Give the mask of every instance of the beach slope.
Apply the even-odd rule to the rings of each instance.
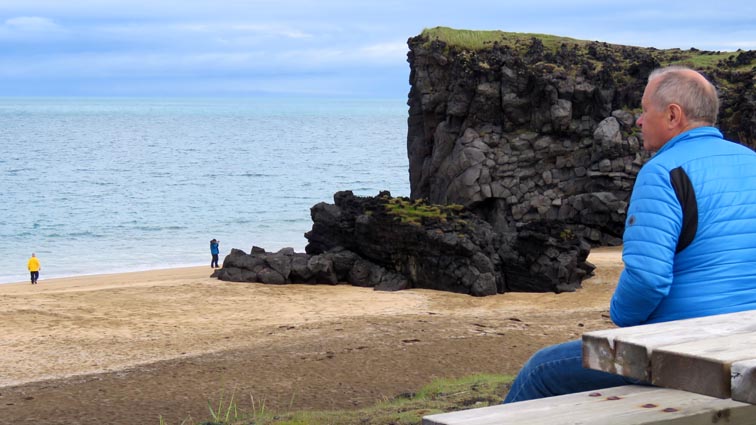
[[[479,372],[515,374],[529,355],[542,346],[579,337],[585,331],[610,327],[608,303],[621,267],[619,248],[595,249],[588,260],[597,265],[596,275],[574,293],[553,294],[511,293],[481,298],[427,290],[410,290],[390,293],[343,285],[270,285],[223,282],[209,277],[211,268],[202,267],[46,280],[37,285],[22,283],[0,285],[0,320],[3,338],[0,353],[0,417],[4,423],[87,424],[158,423],[160,415],[169,423],[178,423],[190,416],[197,421],[208,418],[207,404],[234,393],[240,409],[251,408],[251,399],[265,400],[266,409],[321,409],[358,407],[418,389],[438,377],[458,377]]]

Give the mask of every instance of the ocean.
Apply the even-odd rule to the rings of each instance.
[[[386,189],[396,196],[409,196],[408,159],[406,149],[407,119],[406,99],[226,99],[0,98],[0,283],[28,281],[27,261],[33,251],[41,261],[40,284],[47,278],[205,265],[210,273],[209,239],[220,239],[221,259],[234,247],[249,252],[253,244],[272,252],[288,246],[302,253],[307,242],[303,234],[311,229],[310,208],[318,202],[332,202],[335,191],[351,190],[358,195],[373,196]]]

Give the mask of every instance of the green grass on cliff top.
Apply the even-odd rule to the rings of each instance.
[[[448,45],[469,50],[482,50],[490,48],[496,43],[515,48],[530,46],[532,38],[539,38],[543,43],[545,48],[554,50],[559,47],[562,43],[584,45],[588,43],[588,41],[581,40],[544,34],[530,33],[517,33],[494,30],[461,30],[444,27],[437,27],[429,29],[424,29],[421,35],[431,41],[436,40],[442,41]]]
[[[540,39],[546,51],[556,52],[563,44],[569,47],[575,46],[579,49],[583,49],[594,41],[576,39],[544,34],[507,32],[495,30],[462,30],[445,27],[436,27],[422,30],[421,36],[430,41],[438,40],[449,46],[464,50],[478,51],[492,48],[495,43],[523,52],[531,46],[533,38]],[[670,65],[684,65],[699,69],[716,67],[719,61],[727,59],[737,53],[734,52],[715,52],[692,49],[688,50],[672,49],[648,49],[653,51],[656,58],[663,66]],[[608,43],[601,43],[609,46],[620,47],[620,45],[612,45]]]

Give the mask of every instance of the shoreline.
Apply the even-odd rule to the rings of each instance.
[[[180,275],[190,271],[197,271],[201,269],[209,269],[208,277],[215,270],[206,265],[181,265],[173,267],[137,269],[133,270],[86,274],[80,274],[45,278],[42,273],[39,280],[44,283],[67,282],[77,280],[90,280],[97,279],[98,277],[107,279],[114,278],[125,279],[131,276],[135,278],[149,277],[151,273],[158,273],[167,277],[173,271]],[[593,248],[588,258],[588,262],[600,261],[613,261],[615,256],[621,255],[622,249],[621,245],[613,247],[605,247]],[[5,287],[11,285],[17,285],[30,284],[28,280],[16,281],[0,282],[0,290]]]
[[[52,275],[46,278],[43,272],[46,270],[43,268],[40,274],[40,281],[43,280],[49,281],[67,279],[74,279],[95,276],[106,276],[115,275],[168,270],[193,268],[204,267],[208,267],[210,266],[203,263],[203,265],[197,264],[179,264],[174,266],[162,267],[153,267],[147,266],[121,269],[117,269],[109,271],[94,273],[87,273]],[[10,281],[0,281],[0,288],[5,285],[29,283],[28,278],[28,272],[26,272],[27,276],[27,280]]]
[[[81,274],[45,278],[42,273],[39,280],[40,285],[49,284],[67,284],[81,280],[90,283],[95,280],[101,279],[109,280],[114,279],[118,281],[124,281],[130,278],[137,279],[150,279],[152,274],[163,277],[170,277],[172,273],[178,276],[183,276],[187,274],[193,274],[201,269],[208,271],[208,278],[213,271],[208,265],[187,265],[172,267],[143,269],[124,271],[118,271],[101,273]],[[30,281],[22,281],[0,282],[0,292],[6,287],[24,285],[30,285]]]

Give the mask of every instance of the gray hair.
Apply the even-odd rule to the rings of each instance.
[[[695,78],[690,72],[698,72],[689,68],[680,66],[670,66],[663,68],[655,69],[649,76],[648,81],[659,80],[655,90],[652,94],[651,100],[657,107],[663,108],[672,103],[679,105],[687,118],[691,121],[708,125],[715,125],[719,108],[719,101],[716,88],[704,77],[699,73],[702,78]]]

